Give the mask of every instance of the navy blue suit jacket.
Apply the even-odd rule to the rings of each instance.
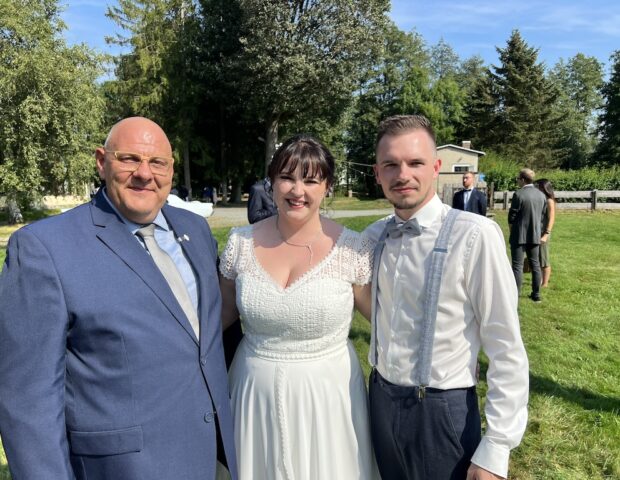
[[[0,431],[13,479],[147,480],[152,479],[214,479],[215,473],[217,423],[232,478],[236,478],[233,430],[221,337],[221,304],[216,267],[217,248],[206,222],[192,213],[164,205],[163,212],[176,235],[190,238],[180,244],[196,275],[199,292],[200,343],[195,338],[189,322],[153,260],[99,193],[92,202],[18,230],[10,239],[4,268],[0,280]]]
[[[251,186],[249,194],[247,214],[249,223],[252,224],[277,214],[277,209],[272,197],[266,190],[265,180],[260,180]]]
[[[486,197],[484,193],[474,188],[472,190],[468,204],[464,206],[464,190],[460,190],[454,194],[452,207],[461,210],[467,211],[481,215],[486,217],[487,203]]]

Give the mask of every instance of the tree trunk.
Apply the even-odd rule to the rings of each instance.
[[[183,156],[184,184],[186,188],[188,193],[187,200],[190,201],[192,200],[191,175],[190,174],[190,161],[189,148],[187,143],[184,143]]]
[[[265,153],[265,176],[267,176],[268,168],[276,149],[276,145],[278,138],[279,115],[273,113],[269,118],[267,122],[266,130]]]
[[[224,105],[219,103],[219,121],[220,159],[221,184],[220,182],[221,201],[224,205],[228,203],[228,169],[226,163],[226,137],[225,114]]]
[[[231,187],[232,192],[231,193],[231,202],[234,203],[239,203],[241,202],[242,192],[242,187],[241,182],[237,180],[238,181],[234,181]]]
[[[226,174],[222,179],[220,185],[220,191],[221,193],[220,202],[225,205],[228,203],[228,178]]]
[[[8,225],[12,225],[24,223],[22,214],[18,204],[14,198],[7,198],[8,214]]]

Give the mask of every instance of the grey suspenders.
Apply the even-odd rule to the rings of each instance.
[[[425,388],[429,385],[432,360],[432,349],[433,345],[440,287],[443,273],[445,260],[448,252],[448,245],[454,222],[461,211],[456,209],[449,209],[441,227],[431,255],[430,267],[425,276],[424,295],[424,310],[417,364],[416,382],[419,387],[419,397],[424,398]],[[377,321],[376,323],[378,275],[380,261],[388,231],[388,224],[382,233],[375,248],[372,281],[372,333],[371,346],[374,350],[373,359],[373,368],[378,362]],[[389,222],[395,222],[394,217]]]

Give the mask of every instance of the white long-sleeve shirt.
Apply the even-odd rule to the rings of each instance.
[[[528,361],[521,337],[517,310],[518,296],[515,280],[507,257],[503,236],[498,225],[487,218],[463,211],[456,220],[451,236],[440,289],[433,350],[430,387],[442,389],[465,388],[475,385],[477,357],[481,346],[489,359],[487,378],[488,388],[485,412],[487,423],[486,432],[471,461],[496,474],[506,477],[510,450],[518,445],[526,428],[528,391]],[[378,352],[377,369],[384,378],[395,384],[408,386],[415,385],[414,379],[423,313],[425,272],[428,268],[432,250],[444,217],[450,208],[436,196],[414,215],[423,230],[421,235],[386,239],[378,274],[378,283],[376,325]],[[389,217],[369,225],[364,234],[377,241]],[[375,328],[373,324],[369,360],[374,365],[375,345]]]

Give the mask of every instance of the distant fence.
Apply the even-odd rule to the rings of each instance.
[[[556,191],[555,196],[557,200],[557,205],[559,209],[597,210],[620,210],[620,191],[589,190],[591,191]],[[487,195],[489,209],[508,210],[514,191],[497,191],[493,192],[492,186],[484,186],[476,188]],[[441,198],[444,203],[451,205],[454,193],[463,187],[457,184],[445,184],[441,190]]]
[[[612,191],[592,190],[590,191],[556,191],[555,196],[558,201],[556,206],[560,209],[614,210],[620,209],[620,203],[607,201],[610,199],[620,200],[620,191]],[[493,209],[508,209],[514,192],[510,191],[500,191],[491,195],[489,208]]]

